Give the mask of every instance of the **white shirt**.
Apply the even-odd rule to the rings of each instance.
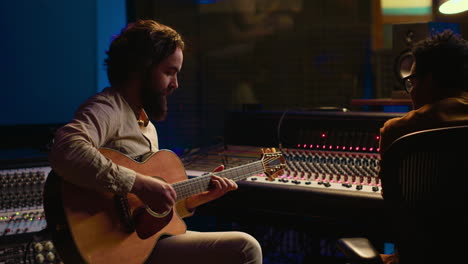
[[[49,160],[54,171],[66,180],[74,184],[99,191],[108,191],[118,194],[124,194],[130,191],[135,180],[136,172],[112,162],[99,152],[99,148],[104,147],[116,150],[133,158],[137,158],[150,152],[158,151],[158,141],[156,129],[150,121],[146,127],[140,127],[136,115],[123,97],[118,92],[111,88],[106,88],[101,92],[91,97],[80,106],[71,122],[60,128],[55,135],[53,146],[49,156]]]

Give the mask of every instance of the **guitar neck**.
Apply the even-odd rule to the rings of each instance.
[[[215,175],[233,180],[234,181],[238,181],[254,175],[260,173],[264,172],[264,165],[261,160],[254,162],[248,164],[237,167],[224,170],[219,172],[211,173],[190,179],[185,181],[177,182],[172,185],[175,190],[177,194],[177,199],[180,200],[184,199],[196,194],[208,191],[212,175]]]

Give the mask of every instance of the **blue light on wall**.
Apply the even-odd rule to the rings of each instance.
[[[94,0],[72,1],[51,0],[43,1],[15,0],[17,1],[0,1],[0,33],[2,37],[0,44],[0,50],[2,57],[0,76],[1,84],[0,111],[0,125],[55,123],[64,122],[70,120],[79,103],[95,91],[96,73],[95,69],[96,37],[96,8]]]
[[[125,27],[127,19],[126,14],[126,0],[99,0],[97,3],[97,57],[96,63],[97,67],[97,91],[100,91],[109,85],[106,69],[104,65],[104,61],[106,57],[105,51],[106,52],[110,44],[113,37],[114,36],[120,33],[121,29]]]
[[[212,4],[218,2],[215,0],[200,0],[196,1],[198,4]]]
[[[14,1],[0,1],[0,33],[3,37],[0,43],[0,50],[2,58],[0,74],[1,85],[0,100],[0,125],[63,123],[69,121],[77,107],[87,98],[106,85],[107,79],[103,63],[105,52],[110,41],[111,36],[119,31],[126,21],[125,0],[99,0],[65,1],[57,0],[39,1],[18,0]]]

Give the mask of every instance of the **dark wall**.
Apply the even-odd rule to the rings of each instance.
[[[202,1],[128,0],[131,19],[142,18],[151,18],[174,27],[185,37],[187,44],[182,72],[179,83],[180,89],[169,99],[170,105],[168,120],[159,124],[161,143],[178,141],[185,145],[211,143],[224,136],[224,123],[226,112],[231,110],[254,109],[266,111],[292,109],[297,110],[328,106],[349,107],[351,99],[361,97],[364,92],[364,84],[369,75],[368,69],[371,40],[371,1],[351,1],[347,0],[317,1],[294,0],[284,1],[270,13],[268,4],[278,1],[258,1],[254,14],[258,22],[246,22],[244,8],[235,5],[236,0],[216,1]],[[256,1],[236,1],[250,4]],[[257,129],[254,127],[247,127],[244,129]]]

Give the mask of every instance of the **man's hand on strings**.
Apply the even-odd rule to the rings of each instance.
[[[192,210],[200,205],[216,199],[224,195],[230,191],[236,190],[238,187],[237,183],[230,179],[214,175],[212,175],[209,190],[205,192],[198,194],[188,198],[186,202],[187,209]],[[212,172],[218,172],[224,170],[224,166],[220,165]]]

